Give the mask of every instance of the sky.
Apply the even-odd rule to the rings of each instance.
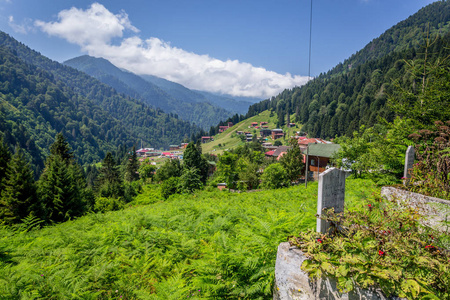
[[[285,89],[303,85],[310,78],[326,72],[361,49],[368,43],[388,29],[434,1],[430,0],[312,0],[311,58],[309,62],[311,0],[127,0],[88,1],[50,0],[0,0],[0,29],[31,48],[52,59],[61,62],[84,54],[107,59],[117,66],[138,74],[150,74],[179,83],[189,88],[239,96],[259,97],[263,99],[275,96]]]

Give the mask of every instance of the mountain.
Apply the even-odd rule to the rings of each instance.
[[[42,169],[44,157],[48,154],[48,150],[58,132],[62,132],[70,144],[76,158],[82,163],[97,162],[104,158],[107,151],[112,151],[123,145],[130,147],[138,143],[157,148],[167,148],[171,144],[176,144],[201,130],[197,127],[172,115],[167,114],[158,109],[151,108],[140,101],[117,93],[113,88],[82,72],[49,59],[20,43],[5,33],[0,32],[0,135],[11,148],[17,145],[26,150],[28,156],[33,162],[37,173]]]
[[[195,92],[181,85],[164,79],[149,75],[139,76],[133,73],[118,68],[103,58],[96,58],[86,55],[68,60],[64,64],[73,67],[90,75],[96,78],[102,82],[112,87],[121,93],[139,99],[150,106],[159,108],[166,112],[177,115],[182,119],[198,125],[205,129],[213,125],[217,124],[217,120],[222,120],[226,119],[238,111],[225,108],[233,108],[233,105],[226,105],[229,101],[221,105],[220,101],[211,102],[205,96],[200,93]],[[250,103],[244,103],[238,112],[245,113],[250,105]]]
[[[322,74],[302,87],[286,90],[271,99],[252,105],[246,117],[250,117],[268,109],[277,113],[279,126],[283,125],[289,118],[303,124],[302,130],[314,137],[330,138],[343,135],[350,135],[362,125],[371,126],[377,123],[380,116],[391,122],[395,114],[386,104],[389,97],[395,97],[400,88],[413,91],[417,80],[410,71],[409,61],[413,61],[417,64],[423,65],[425,60],[425,50],[427,51],[426,62],[433,65],[438,61],[448,64],[443,67],[448,69],[450,50],[450,1],[437,1],[423,8],[413,15],[389,29],[379,37],[370,42],[367,46],[325,74]],[[424,47],[428,40],[429,48]],[[450,76],[447,71],[443,76]]]

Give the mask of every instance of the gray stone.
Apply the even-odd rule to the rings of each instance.
[[[346,299],[351,300],[372,300],[395,299],[400,299],[396,297],[389,298],[385,297],[380,289],[363,289],[357,288],[349,293],[341,293],[337,288],[337,282],[335,278],[327,277],[318,280],[309,278],[307,273],[301,270],[301,265],[306,258],[301,250],[295,247],[290,247],[290,243],[286,242],[280,244],[278,248],[275,270],[275,281],[273,297],[274,300],[306,300],[329,299],[342,300]]]
[[[422,224],[436,229],[443,232],[449,232],[449,227],[447,221],[450,221],[450,201],[443,199],[428,196],[396,188],[387,186],[381,188],[381,196],[389,200],[396,200],[399,205],[404,206],[410,206],[418,210],[424,217]]]
[[[344,208],[345,190],[345,184],[346,172],[335,168],[331,168],[319,175],[318,193],[317,214],[319,217],[317,219],[317,226],[316,228],[317,232],[323,233],[327,232],[330,226],[329,222],[324,220],[320,219],[323,209],[327,209],[334,208],[334,211],[337,213],[343,212]]]
[[[411,177],[411,172],[413,168],[415,157],[415,151],[414,147],[410,146],[408,146],[405,157],[404,174],[403,178],[404,177],[405,178],[404,183],[406,185],[408,185]]]

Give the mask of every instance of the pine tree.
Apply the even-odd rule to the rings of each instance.
[[[138,168],[139,170],[139,160],[138,162],[135,146],[133,146],[132,153],[129,155],[128,160],[126,165],[125,176],[125,180],[129,182],[131,182],[135,181],[139,179]]]
[[[186,169],[196,168],[198,171],[202,182],[205,183],[207,179],[209,165],[205,158],[202,157],[201,152],[201,145],[200,147],[196,146],[191,142],[187,146],[183,156],[184,166],[185,170]]]
[[[37,205],[36,189],[34,180],[34,176],[29,164],[26,161],[20,148],[17,148],[15,153],[9,162],[4,182],[4,186],[0,198],[0,218],[8,224],[19,223],[24,218],[31,214],[36,216],[38,208]]]
[[[98,179],[97,189],[99,194],[103,197],[107,197],[118,198],[124,195],[124,188],[120,173],[113,157],[109,151],[103,160],[102,165]]]
[[[8,148],[3,142],[3,138],[0,138],[0,192],[2,189],[3,180],[5,179],[8,166],[8,164],[11,158],[11,154]]]
[[[50,148],[51,153],[46,161],[46,166],[38,182],[38,194],[41,205],[41,217],[47,221],[58,222],[65,221],[81,215],[84,211],[83,194],[83,189],[85,185],[85,181],[82,173],[79,167],[73,160],[73,156],[69,145],[62,134],[58,134],[54,143]]]
[[[286,154],[281,157],[280,162],[283,167],[286,171],[288,179],[292,182],[297,180],[303,172],[304,167],[303,160],[303,156],[300,148],[296,139],[291,139],[290,142],[291,147]]]

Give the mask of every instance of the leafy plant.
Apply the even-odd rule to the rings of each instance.
[[[449,263],[450,253],[447,249],[449,238],[432,229],[421,226],[420,221],[423,217],[419,214],[417,209],[407,206],[399,205],[396,200],[389,201],[376,197],[360,210],[348,210],[342,214],[337,214],[332,211],[327,211],[323,217],[333,225],[334,231],[324,234],[308,231],[290,239],[291,243],[299,247],[309,259],[304,262],[302,269],[309,273],[311,277],[331,276],[336,277],[341,291],[349,292],[357,286],[365,288],[372,286],[380,287],[386,295],[396,295],[410,299],[420,298],[435,299],[447,299],[450,295],[450,270]]]
[[[450,120],[445,123],[437,120],[434,130],[422,130],[410,136],[416,141],[415,151],[418,162],[414,165],[411,176],[410,184],[407,188],[412,191],[432,196],[446,199],[450,199],[450,157],[449,153],[450,145]]]

